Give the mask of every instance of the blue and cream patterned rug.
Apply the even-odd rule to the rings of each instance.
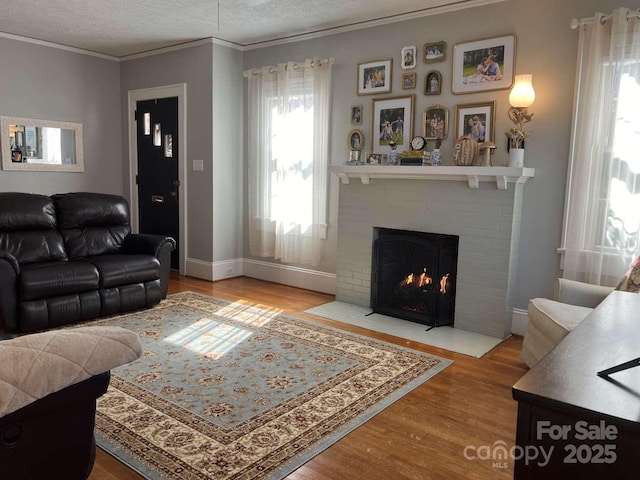
[[[93,323],[118,325],[138,332],[145,352],[140,360],[113,370],[109,391],[98,400],[96,423],[98,445],[150,479],[275,479],[282,478],[358,426],[450,364],[448,360],[281,314],[278,310],[245,303],[234,303],[199,294],[187,292],[170,296],[154,308]]]

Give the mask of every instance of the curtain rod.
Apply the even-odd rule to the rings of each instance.
[[[583,18],[579,20],[577,18],[573,18],[570,22],[571,29],[576,29],[581,26],[585,26],[591,24],[595,21],[596,17],[590,17],[588,18]],[[633,18],[640,19],[640,10],[627,12],[626,17],[627,21]],[[605,22],[609,20],[614,16],[611,14],[600,17],[601,24],[607,23]]]
[[[312,67],[316,67],[315,62],[317,61],[319,66],[328,65],[328,64],[332,65],[334,63],[334,59],[335,58],[331,57],[326,59],[315,59],[309,60],[309,59],[304,62],[290,62],[285,64],[281,64],[285,69],[290,68],[296,70],[301,66],[307,64]],[[259,75],[263,73],[263,69],[268,68],[268,73],[275,73],[281,66],[265,66],[265,67],[246,70],[243,73],[244,77]]]

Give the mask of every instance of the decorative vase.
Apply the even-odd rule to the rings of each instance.
[[[453,153],[455,165],[462,166],[472,166],[476,164],[479,150],[477,141],[466,135],[459,138],[455,141]]]
[[[524,152],[524,148],[510,148],[509,153],[509,157],[508,166],[513,167],[522,168],[523,166]]]
[[[397,143],[394,141],[389,141],[388,143],[389,147],[390,145],[391,151],[388,155],[388,162],[386,162],[390,165],[397,165],[400,163],[399,160],[399,155],[397,151]]]
[[[434,166],[438,166],[442,165],[442,156],[440,150],[436,148],[431,152],[430,157],[431,165]]]

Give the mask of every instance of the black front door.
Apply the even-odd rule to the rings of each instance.
[[[169,235],[179,242],[179,198],[178,155],[179,149],[178,126],[178,97],[139,101],[136,105],[138,164],[138,178],[137,176],[139,215],[139,233]],[[172,253],[171,268],[179,269],[178,247]]]

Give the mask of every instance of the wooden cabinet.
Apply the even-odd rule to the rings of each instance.
[[[598,377],[597,372],[640,356],[640,294],[615,291],[555,348],[513,386],[513,397],[519,402],[516,445],[515,479],[633,479],[640,478],[640,366],[613,374],[609,379]]]

